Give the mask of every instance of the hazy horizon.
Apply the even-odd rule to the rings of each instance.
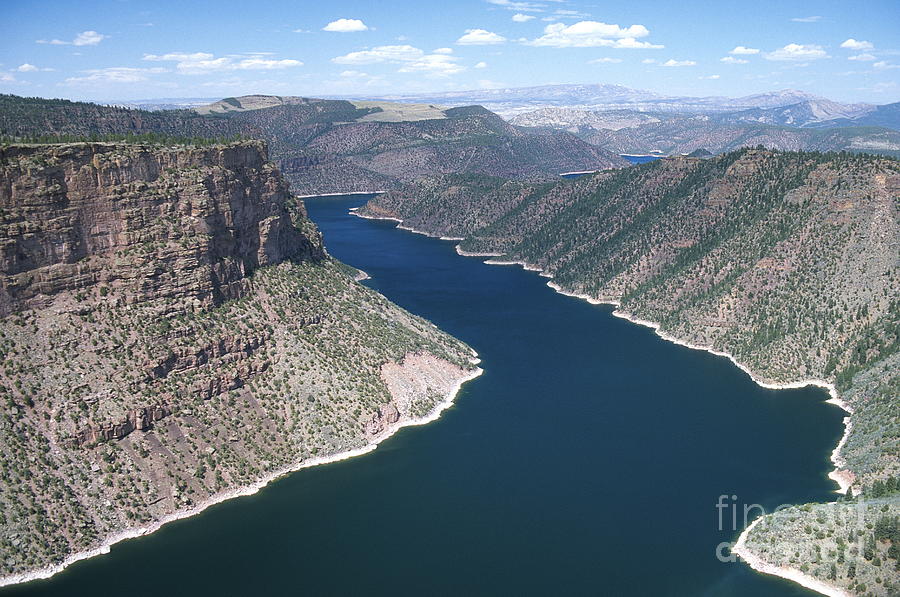
[[[0,7],[0,93],[97,101],[132,101],[137,99],[223,97],[250,94],[361,97],[547,85],[608,83],[675,96],[742,96],[790,88],[844,102],[890,103],[900,99],[900,42],[900,9],[892,0],[879,0],[850,4],[834,0],[818,2],[781,2],[774,6],[696,3],[640,3],[602,6],[581,0],[469,0],[441,5],[439,14],[407,0],[375,4],[348,0],[322,4],[275,1],[256,11],[234,1],[189,3],[161,2],[150,6],[127,0],[92,0],[75,4],[56,0],[39,5],[15,1]]]

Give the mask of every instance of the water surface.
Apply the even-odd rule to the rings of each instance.
[[[153,535],[116,544],[108,555],[78,563],[52,579],[12,588],[7,595],[101,595],[119,591],[130,595],[461,595],[794,596],[815,594],[784,580],[757,574],[741,563],[721,563],[714,555],[717,544],[737,537],[726,510],[721,531],[715,504],[721,493],[770,508],[782,503],[834,499],[828,456],[841,434],[842,411],[824,403],[826,392],[814,389],[771,391],[759,387],[725,359],[664,342],[649,330],[611,316],[609,308],[558,295],[545,286],[546,279],[514,267],[489,266],[454,253],[453,244],[395,230],[394,224],[349,217],[346,210],[365,201],[366,197],[307,200],[310,215],[322,229],[330,254],[370,273],[369,285],[475,347],[482,357],[486,374],[465,386],[454,406],[433,424],[403,430],[370,455],[289,475],[253,496],[222,503],[193,518],[171,523]]]

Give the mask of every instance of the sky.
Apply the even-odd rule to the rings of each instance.
[[[610,83],[672,95],[741,95],[793,88],[845,102],[891,103],[900,100],[900,0],[740,1],[645,0],[634,2],[559,0],[418,0],[240,1],[98,0],[40,1],[0,0],[0,92],[20,95],[104,101],[162,98],[214,98],[254,93],[315,96],[366,96],[569,83]]]

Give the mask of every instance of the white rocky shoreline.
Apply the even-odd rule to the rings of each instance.
[[[212,495],[191,508],[176,511],[148,525],[126,529],[106,537],[99,547],[72,554],[59,563],[26,572],[0,577],[0,587],[24,583],[52,577],[76,562],[109,553],[112,546],[122,541],[151,534],[168,523],[190,517],[200,513],[212,506],[231,499],[255,494],[272,482],[284,476],[306,468],[342,461],[372,452],[383,442],[404,427],[424,425],[437,420],[443,411],[452,406],[459,391],[465,383],[478,377],[484,370],[477,366],[466,374],[457,378],[447,390],[442,401],[436,404],[429,413],[421,417],[415,417],[402,414],[396,422],[390,424],[380,433],[370,439],[368,443],[360,447],[330,455],[305,459],[267,474],[252,484],[223,491]],[[476,352],[472,351],[471,365],[477,365],[481,362]]]
[[[839,397],[834,384],[825,380],[807,379],[794,382],[780,383],[761,378],[729,353],[709,347],[691,343],[661,331],[659,323],[642,319],[621,310],[621,302],[611,299],[602,300],[591,296],[566,290],[551,280],[546,285],[560,294],[584,300],[593,305],[606,304],[614,307],[613,315],[639,325],[653,329],[654,333],[662,339],[687,348],[704,351],[727,358],[737,367],[744,372],[759,386],[772,390],[795,389],[811,386],[824,388],[831,395],[827,402],[835,405],[852,415],[852,408]],[[848,597],[848,593],[803,573],[799,570],[785,567],[779,567],[764,561],[746,547],[746,538],[751,530],[762,518],[757,518],[740,535],[732,550],[756,571],[785,578],[829,597]],[[835,467],[827,476],[840,487],[835,492],[843,494],[850,490],[852,482],[852,472],[841,469],[847,464],[840,453],[852,429],[850,416],[843,419],[844,431],[841,439],[833,451],[830,458]],[[464,257],[490,257],[483,263],[491,265],[518,265],[529,271],[538,272],[541,277],[553,278],[553,274],[538,266],[521,261],[500,259],[505,253],[481,253],[464,251],[458,244],[455,252]],[[363,218],[392,220],[402,223],[399,219],[363,215],[350,212]],[[398,225],[398,228],[437,238],[435,234],[412,230]]]

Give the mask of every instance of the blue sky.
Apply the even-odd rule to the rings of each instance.
[[[220,97],[250,93],[293,95],[369,95],[565,83],[612,83],[677,95],[740,95],[786,88],[800,89],[842,101],[892,102],[900,100],[900,1],[676,1],[598,2],[570,0],[320,1],[215,2],[106,0],[32,1],[0,0],[0,91],[25,95],[101,100],[177,97]]]

